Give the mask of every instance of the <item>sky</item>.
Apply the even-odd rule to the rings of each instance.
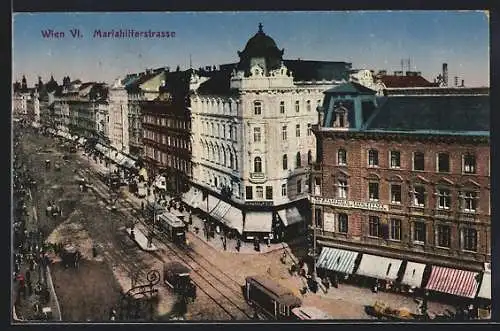
[[[401,59],[410,59],[411,70],[421,71],[423,76],[431,81],[441,72],[442,63],[448,63],[449,77],[451,83],[456,75],[464,80],[466,86],[489,86],[489,22],[486,13],[479,11],[390,11],[362,12],[353,11],[349,12],[183,12],[129,13],[14,13],[13,18],[13,81],[21,79],[24,73],[31,87],[41,77],[45,83],[52,74],[59,83],[66,74],[73,80],[111,82],[127,74],[143,71],[147,68],[164,67],[187,69],[191,58],[193,68],[235,62],[239,60],[237,52],[243,50],[247,41],[257,32],[259,23],[263,24],[263,31],[275,40],[279,49],[284,48],[284,59],[338,61],[351,62],[354,69],[386,70],[390,72],[401,70]],[[108,31],[126,29],[176,32],[174,38],[133,38],[123,39],[93,38],[94,30]],[[41,33],[50,29],[65,32],[65,38],[44,38]],[[69,31],[79,28],[82,38],[73,38]]]

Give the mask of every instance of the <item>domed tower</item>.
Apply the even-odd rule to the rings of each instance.
[[[21,85],[21,89],[23,90],[27,90],[27,81],[25,76],[23,74]]]
[[[250,74],[250,69],[256,65],[260,66],[263,70],[265,76],[268,76],[270,71],[280,68],[284,51],[284,49],[279,50],[274,40],[263,32],[263,25],[259,22],[259,30],[247,43],[243,51],[238,51],[238,55],[240,59],[238,66],[238,71],[244,71],[246,77]]]

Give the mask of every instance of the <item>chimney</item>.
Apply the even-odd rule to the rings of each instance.
[[[448,86],[448,67],[447,63],[443,63],[442,68],[443,84],[444,86]]]
[[[461,81],[461,87],[465,87],[463,78]]]

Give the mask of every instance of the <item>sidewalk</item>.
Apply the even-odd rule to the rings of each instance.
[[[148,246],[148,241],[147,237],[143,234],[143,232],[135,227],[134,230],[134,240],[142,250],[150,252],[155,251],[159,250],[158,249],[152,242],[150,246]],[[130,237],[131,234],[131,228],[126,228],[126,231]]]

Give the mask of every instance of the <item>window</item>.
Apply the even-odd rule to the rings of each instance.
[[[448,189],[440,188],[442,189],[438,189],[438,208],[441,209],[450,209],[451,201],[450,190]]]
[[[378,151],[376,150],[372,149],[368,151],[368,165],[371,167],[377,167],[378,165]]]
[[[287,155],[285,154],[284,156],[283,154],[282,161],[283,170],[287,170],[288,168],[288,164]]]
[[[308,123],[307,126],[307,136],[311,136],[312,132],[312,127],[311,123]]]
[[[343,179],[339,179],[341,180],[338,180],[338,193],[337,197],[343,199],[347,199],[348,197],[348,185],[347,180]]]
[[[287,194],[287,186],[286,184],[282,184],[281,187],[281,194],[282,196],[286,196]]]
[[[413,238],[414,242],[419,243],[425,243],[426,239],[426,224],[423,222],[415,222],[414,225]]]
[[[450,165],[449,154],[445,153],[438,153],[437,159],[438,167],[437,167],[438,172],[449,172],[450,170]]]
[[[380,225],[380,221],[379,217],[375,216],[369,216],[369,236],[374,237],[379,237],[381,236]]]
[[[222,134],[224,139],[226,139],[226,125],[224,124],[222,124]]]
[[[256,198],[259,199],[263,199],[263,187],[261,186],[257,186],[256,189]]]
[[[390,154],[390,167],[392,168],[399,169],[400,167],[400,152],[398,151],[391,151]]]
[[[370,182],[369,185],[369,200],[372,201],[378,201],[379,199],[379,183],[375,182]]]
[[[463,241],[462,248],[463,250],[475,252],[477,251],[477,230],[470,228],[464,228],[462,231],[462,243]]]
[[[285,113],[285,103],[286,102],[282,101],[280,103],[280,113],[283,114]]]
[[[282,129],[282,140],[285,141],[287,140],[287,126],[283,126]]]
[[[322,210],[319,208],[315,208],[314,212],[315,226],[317,228],[323,228],[323,223]]]
[[[254,128],[254,142],[261,142],[261,128]]]
[[[337,155],[337,161],[338,165],[346,165],[347,163],[347,153],[345,149],[339,149]]]
[[[391,219],[390,222],[390,239],[400,241],[401,239],[401,220],[397,219]]]
[[[464,192],[463,201],[464,199],[464,211],[469,212],[474,212],[476,211],[477,203],[477,196],[476,192],[471,191],[468,191]]]
[[[475,155],[471,154],[467,154],[463,156],[463,172],[468,174],[472,174],[476,173],[476,162]]]
[[[273,198],[273,187],[271,186],[266,186],[266,199],[268,200],[272,200]]]
[[[307,154],[308,165],[311,165],[312,163],[312,153],[310,149]]]
[[[297,124],[296,127],[296,137],[300,137],[300,124]]]
[[[262,161],[260,157],[255,157],[254,160],[254,172],[259,173],[263,172],[262,171]]]
[[[394,204],[401,204],[401,197],[402,199],[401,192],[401,185],[397,184],[392,184],[390,185],[391,195],[391,203]]]
[[[301,194],[302,192],[302,181],[301,179],[297,179],[296,186],[297,184],[297,194]]]
[[[252,200],[253,198],[253,187],[251,186],[246,186],[246,199],[248,200]]]
[[[414,193],[413,191],[414,197],[414,206],[423,207],[425,206],[425,195],[426,195],[425,191],[425,187],[419,185],[414,187]]]
[[[338,216],[338,232],[343,233],[347,233],[348,231],[348,215],[344,213],[339,213]]]
[[[210,135],[213,136],[214,136],[214,125],[212,122],[210,125]]]
[[[424,171],[425,167],[424,166],[425,157],[424,159],[424,153],[420,152],[414,152],[413,155],[413,170],[418,171]]]
[[[444,225],[438,225],[437,228],[437,246],[449,248],[451,245],[451,231],[450,226]]]
[[[262,103],[259,101],[255,101],[254,104],[254,114],[257,115],[261,115],[262,109]]]
[[[298,112],[300,111],[300,103],[297,99],[297,101],[295,101],[295,111]]]
[[[306,109],[309,113],[311,110],[311,102],[312,101],[308,100],[306,102]]]
[[[296,168],[300,168],[301,166],[301,156],[300,152],[297,152],[296,157]]]

